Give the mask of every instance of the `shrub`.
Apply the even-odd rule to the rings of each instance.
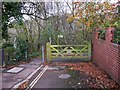
[[[30,56],[33,58],[40,56],[40,52],[32,52]]]
[[[29,50],[30,46],[27,40],[23,40],[19,38],[18,37],[16,44],[17,42],[16,55],[16,59],[19,60],[25,60],[29,58]]]
[[[106,30],[98,30],[98,38],[105,40],[105,36]]]
[[[9,42],[5,42],[2,47],[2,48],[4,52],[4,57],[3,58],[5,59],[3,59],[6,65],[8,65],[12,63],[13,61],[14,63],[15,55],[15,47],[14,49],[13,44]]]
[[[10,42],[7,42],[3,43],[2,47],[3,49],[7,47],[13,47],[13,44]]]
[[[118,44],[120,44],[120,26],[118,29],[117,27],[115,31],[114,29],[114,38],[113,43]]]

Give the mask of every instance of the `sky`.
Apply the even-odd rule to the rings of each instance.
[[[72,2],[73,1],[75,2],[77,1],[77,2],[96,2],[97,1],[105,2],[106,1],[112,2],[113,3],[119,1],[119,0],[20,0],[20,1],[34,1],[34,2],[51,2],[51,1],[54,1],[54,2]],[[19,1],[19,0],[18,0]]]
[[[35,1],[42,2],[40,1],[51,2],[60,2],[64,3],[64,6],[65,10],[69,12],[70,11],[69,8],[65,2],[67,2],[71,3],[72,1],[76,2],[74,1],[83,2],[98,2],[98,1],[102,2],[109,1],[111,3],[115,3],[119,1],[120,0],[29,0],[31,1]],[[30,20],[29,16],[27,15],[23,15],[23,16],[26,20]],[[54,12],[58,12],[56,10],[56,8]],[[23,0],[26,1],[28,0]]]
[[[113,3],[118,1],[120,0],[0,0],[0,2],[4,1],[5,2],[22,2],[20,1],[25,2],[31,2],[29,1],[34,2],[53,2],[51,1],[58,2],[66,2],[64,1],[69,2],[73,2],[71,1],[77,2],[75,1],[80,2],[90,2],[103,1],[101,2],[109,1]]]

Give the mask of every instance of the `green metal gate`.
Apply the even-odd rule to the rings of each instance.
[[[82,45],[50,45],[49,41],[46,46],[47,52],[47,60],[50,61],[55,58],[59,58],[57,57],[64,58],[78,58],[88,60],[90,58],[91,54],[91,45],[90,44]]]

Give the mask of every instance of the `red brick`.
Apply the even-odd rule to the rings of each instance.
[[[93,47],[93,57],[92,55],[93,59],[93,63],[94,62],[102,69],[108,73],[111,77],[112,78],[117,82],[120,84],[120,76],[119,78],[120,70],[120,57],[119,53],[120,49],[120,45],[115,44],[111,43],[111,40],[113,36],[112,35],[110,32],[112,32],[110,31],[114,29],[113,28],[111,29],[109,28],[106,32],[106,40],[104,41],[105,40],[100,40],[96,38],[97,33],[95,32],[92,34],[94,35],[92,39]]]

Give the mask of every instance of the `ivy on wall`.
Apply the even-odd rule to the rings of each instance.
[[[105,36],[106,30],[98,30],[98,38],[104,40],[105,40]]]
[[[118,44],[120,45],[120,26],[118,29],[117,27],[115,31],[114,32],[114,36],[113,43]]]

